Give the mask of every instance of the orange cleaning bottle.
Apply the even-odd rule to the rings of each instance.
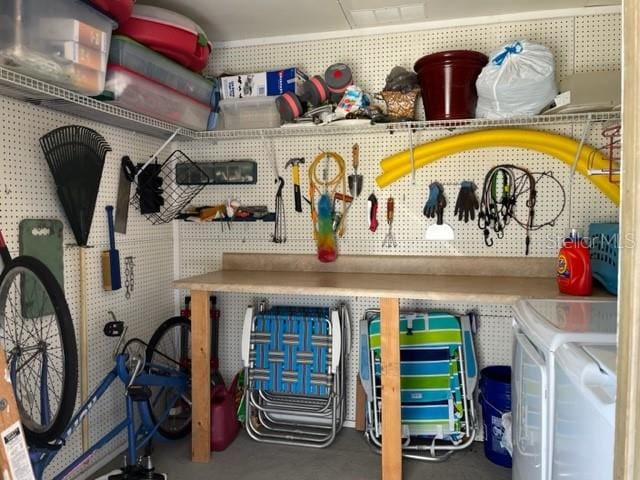
[[[592,294],[592,276],[589,247],[584,240],[580,238],[577,230],[572,229],[568,237],[564,240],[557,259],[557,281],[560,292],[569,295],[584,296],[588,296]]]

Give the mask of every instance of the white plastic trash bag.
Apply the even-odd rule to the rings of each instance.
[[[476,118],[504,118],[518,116],[538,114],[553,101],[557,93],[557,88],[555,80],[555,67],[553,55],[549,49],[542,45],[520,40],[503,46],[491,54],[489,63],[485,66],[477,79],[476,84],[478,99],[476,110]]]

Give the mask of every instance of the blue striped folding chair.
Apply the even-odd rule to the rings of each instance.
[[[247,412],[245,426],[250,437],[263,442],[316,447],[325,447],[331,443],[342,426],[345,410],[343,353],[348,350],[348,319],[344,305],[337,309],[306,307],[275,307],[254,312],[252,307],[247,308],[243,333],[242,356],[247,382],[245,394]]]
[[[472,315],[458,316],[447,313],[404,313],[400,315],[401,416],[403,439],[403,455],[410,458],[438,461],[443,460],[456,451],[468,447],[476,436],[476,422],[473,396],[477,383],[477,368],[471,327]],[[376,448],[381,448],[380,317],[378,311],[368,311],[360,326],[360,375],[367,399],[367,417],[366,438]]]

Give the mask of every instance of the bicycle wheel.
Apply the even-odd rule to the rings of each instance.
[[[66,428],[71,418],[75,404],[78,376],[76,339],[72,319],[62,289],[54,276],[44,264],[33,257],[21,256],[8,263],[0,276],[0,345],[4,349],[20,415],[27,440],[34,445],[54,441]]]
[[[164,387],[152,387],[152,396],[150,400],[150,406],[151,414],[154,420],[169,410],[169,415],[160,425],[158,429],[160,434],[169,439],[177,439],[182,438],[189,434],[191,430],[192,405],[191,399],[191,324],[187,318],[178,316],[166,321],[155,331],[150,340],[146,352],[146,358],[147,366],[158,365],[185,373],[188,377],[188,388],[173,404],[169,404],[174,399],[176,394],[175,389]]]

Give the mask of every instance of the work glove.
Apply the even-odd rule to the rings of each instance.
[[[161,176],[161,165],[155,164],[151,164],[139,173],[138,182],[137,193],[139,197],[140,214],[148,214],[159,213],[164,204],[163,191],[163,180]],[[138,169],[143,165],[138,164]]]
[[[464,216],[464,222],[466,223],[470,220],[468,219],[475,220],[475,212],[479,207],[479,203],[476,196],[475,189],[476,191],[476,186],[473,182],[467,181],[463,181],[458,195],[454,211],[454,216],[458,215],[458,220],[462,221]]]
[[[423,215],[428,218],[435,218],[438,204],[438,197],[443,193],[443,189],[441,185],[436,182],[432,182],[429,187],[429,193],[428,198],[424,206],[423,211]]]

